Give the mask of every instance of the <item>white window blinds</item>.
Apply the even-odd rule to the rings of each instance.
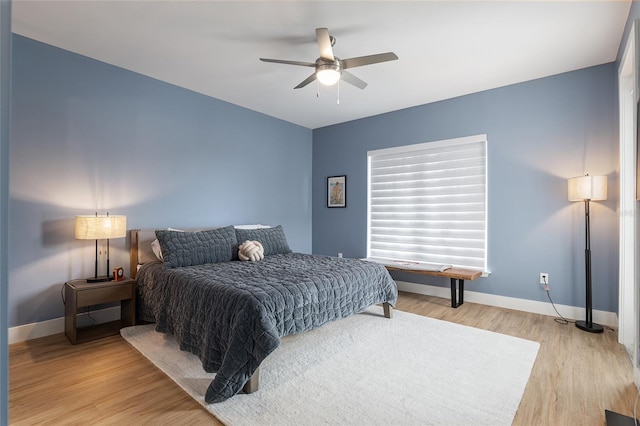
[[[486,134],[468,137],[378,150],[368,152],[368,220],[367,257],[385,263],[400,261],[436,264],[487,270],[487,175]]]

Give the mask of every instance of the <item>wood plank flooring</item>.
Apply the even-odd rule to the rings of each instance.
[[[178,425],[221,424],[118,335],[74,346],[61,334],[10,345],[9,353],[9,416],[11,425],[104,425],[108,424],[131,425]],[[605,425],[605,408],[632,417],[636,396],[631,363],[624,348],[617,343],[616,332],[607,329],[603,334],[591,334],[578,329],[572,324],[560,325],[551,317],[470,303],[466,303],[457,309],[450,308],[450,300],[401,292],[396,309],[536,341],[541,347],[523,398],[514,421],[514,425]]]

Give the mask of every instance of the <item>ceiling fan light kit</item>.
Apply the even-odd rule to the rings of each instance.
[[[345,70],[351,68],[383,62],[390,61],[399,59],[396,54],[392,52],[371,55],[351,58],[342,60],[334,56],[332,47],[335,43],[336,39],[328,34],[328,28],[316,28],[316,40],[319,48],[320,56],[314,63],[297,61],[262,58],[259,59],[264,62],[268,62],[310,67],[315,67],[315,72],[295,87],[294,89],[302,88],[315,80],[324,85],[330,86],[336,84],[340,79],[361,89],[366,87],[367,83]]]
[[[316,77],[320,83],[327,86],[331,86],[337,83],[340,79],[342,70],[337,60],[335,64],[322,64],[316,66]]]

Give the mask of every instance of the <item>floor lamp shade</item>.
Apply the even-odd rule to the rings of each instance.
[[[568,197],[569,201],[579,201],[590,200],[595,201],[607,199],[607,176],[591,176],[587,175],[585,176],[576,177],[568,179]]]
[[[569,201],[583,201],[585,208],[585,276],[586,298],[585,309],[586,307],[586,320],[574,322],[577,328],[593,333],[600,333],[604,330],[602,326],[593,322],[592,315],[592,285],[591,262],[590,239],[590,214],[589,209],[590,201],[607,200],[607,176],[587,176],[576,177],[568,179],[568,197]]]
[[[75,239],[88,239],[95,240],[95,273],[93,278],[87,278],[87,282],[96,282],[107,281],[111,279],[109,268],[109,239],[126,237],[126,216],[120,215],[80,215],[75,217]],[[107,239],[107,254],[106,275],[102,276],[98,276],[98,240]]]

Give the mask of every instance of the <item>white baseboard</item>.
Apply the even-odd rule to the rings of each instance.
[[[64,317],[8,328],[8,343],[10,344],[24,341],[64,332]],[[89,312],[89,314],[85,313],[79,313],[77,317],[77,324],[81,327],[93,324],[97,324],[104,323],[116,320],[120,318],[120,306],[117,306]]]
[[[551,303],[501,296],[464,290],[464,301],[469,302],[545,315],[558,317]],[[400,281],[396,281],[399,290],[414,293],[439,297],[447,299],[451,299],[451,291],[450,287],[441,287]],[[618,329],[618,318],[616,313],[612,312],[593,310],[593,321],[599,324]],[[585,308],[555,304],[556,307],[562,316],[568,319],[578,319],[580,320],[585,318]]]
[[[488,294],[464,290],[464,301],[469,302],[551,316],[557,316],[550,303]],[[8,332],[8,343],[10,344],[64,332],[64,317],[10,328]],[[399,290],[449,299],[451,295],[450,287],[441,287],[400,281],[396,281]],[[120,319],[120,306],[90,312],[91,316],[98,324]],[[594,322],[617,329],[618,325],[617,313],[594,310],[593,315]],[[586,309],[577,307],[555,304],[558,310],[566,319],[584,319]],[[78,314],[78,324],[83,327],[92,323],[86,313]]]

